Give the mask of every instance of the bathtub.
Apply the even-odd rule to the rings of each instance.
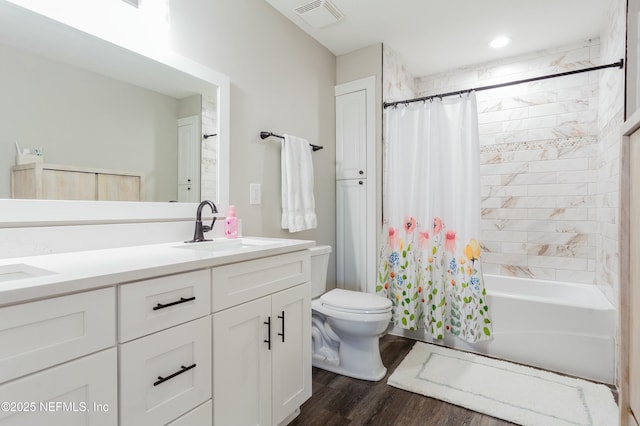
[[[494,327],[494,340],[471,344],[449,335],[445,336],[443,345],[481,354],[609,384],[615,383],[615,341],[617,312],[595,285],[578,284],[509,277],[485,274],[485,285]],[[442,343],[433,340],[422,331],[409,331],[394,327],[390,333],[434,343]]]

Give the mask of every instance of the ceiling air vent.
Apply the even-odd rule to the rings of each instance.
[[[338,22],[345,16],[330,0],[316,0],[301,6],[293,10],[312,27],[318,28],[322,28]]]

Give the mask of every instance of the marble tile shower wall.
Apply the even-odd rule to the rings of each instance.
[[[414,77],[409,72],[399,56],[396,52],[383,44],[383,100],[386,102],[399,101],[415,97],[414,84]]]
[[[618,220],[620,169],[620,150],[621,144],[620,127],[624,118],[624,72],[618,69],[610,69],[600,72],[598,123],[599,134],[598,138],[600,150],[598,168],[597,213],[598,231],[596,242],[596,283],[614,307],[618,305],[619,281],[619,224]],[[606,24],[601,37],[601,63],[614,62],[625,56],[626,22],[626,2],[619,0],[610,0],[605,22]]]
[[[598,191],[598,103],[599,73],[584,73],[498,89],[477,92],[481,149],[481,174],[483,262],[485,273],[587,283],[596,283],[596,248],[598,232],[596,198]],[[600,63],[600,45],[597,39],[467,68],[414,79],[415,96],[423,96],[516,80],[592,66]]]

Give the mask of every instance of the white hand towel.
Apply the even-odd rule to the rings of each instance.
[[[285,134],[281,154],[282,186],[282,216],[281,227],[292,232],[297,232],[317,227],[317,219],[315,210],[313,164],[311,154],[311,149],[307,140]]]

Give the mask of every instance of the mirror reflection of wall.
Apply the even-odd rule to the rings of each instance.
[[[22,147],[42,147],[45,163],[133,172],[142,176],[142,201],[169,201],[178,199],[177,172],[177,119],[204,113],[216,118],[215,103],[211,106],[199,95],[178,99],[51,60],[10,47],[0,45],[0,55],[3,65],[0,69],[0,79],[3,83],[3,94],[0,99],[0,170],[7,171],[0,174],[0,198],[10,198],[10,168],[14,165],[16,141]]]

